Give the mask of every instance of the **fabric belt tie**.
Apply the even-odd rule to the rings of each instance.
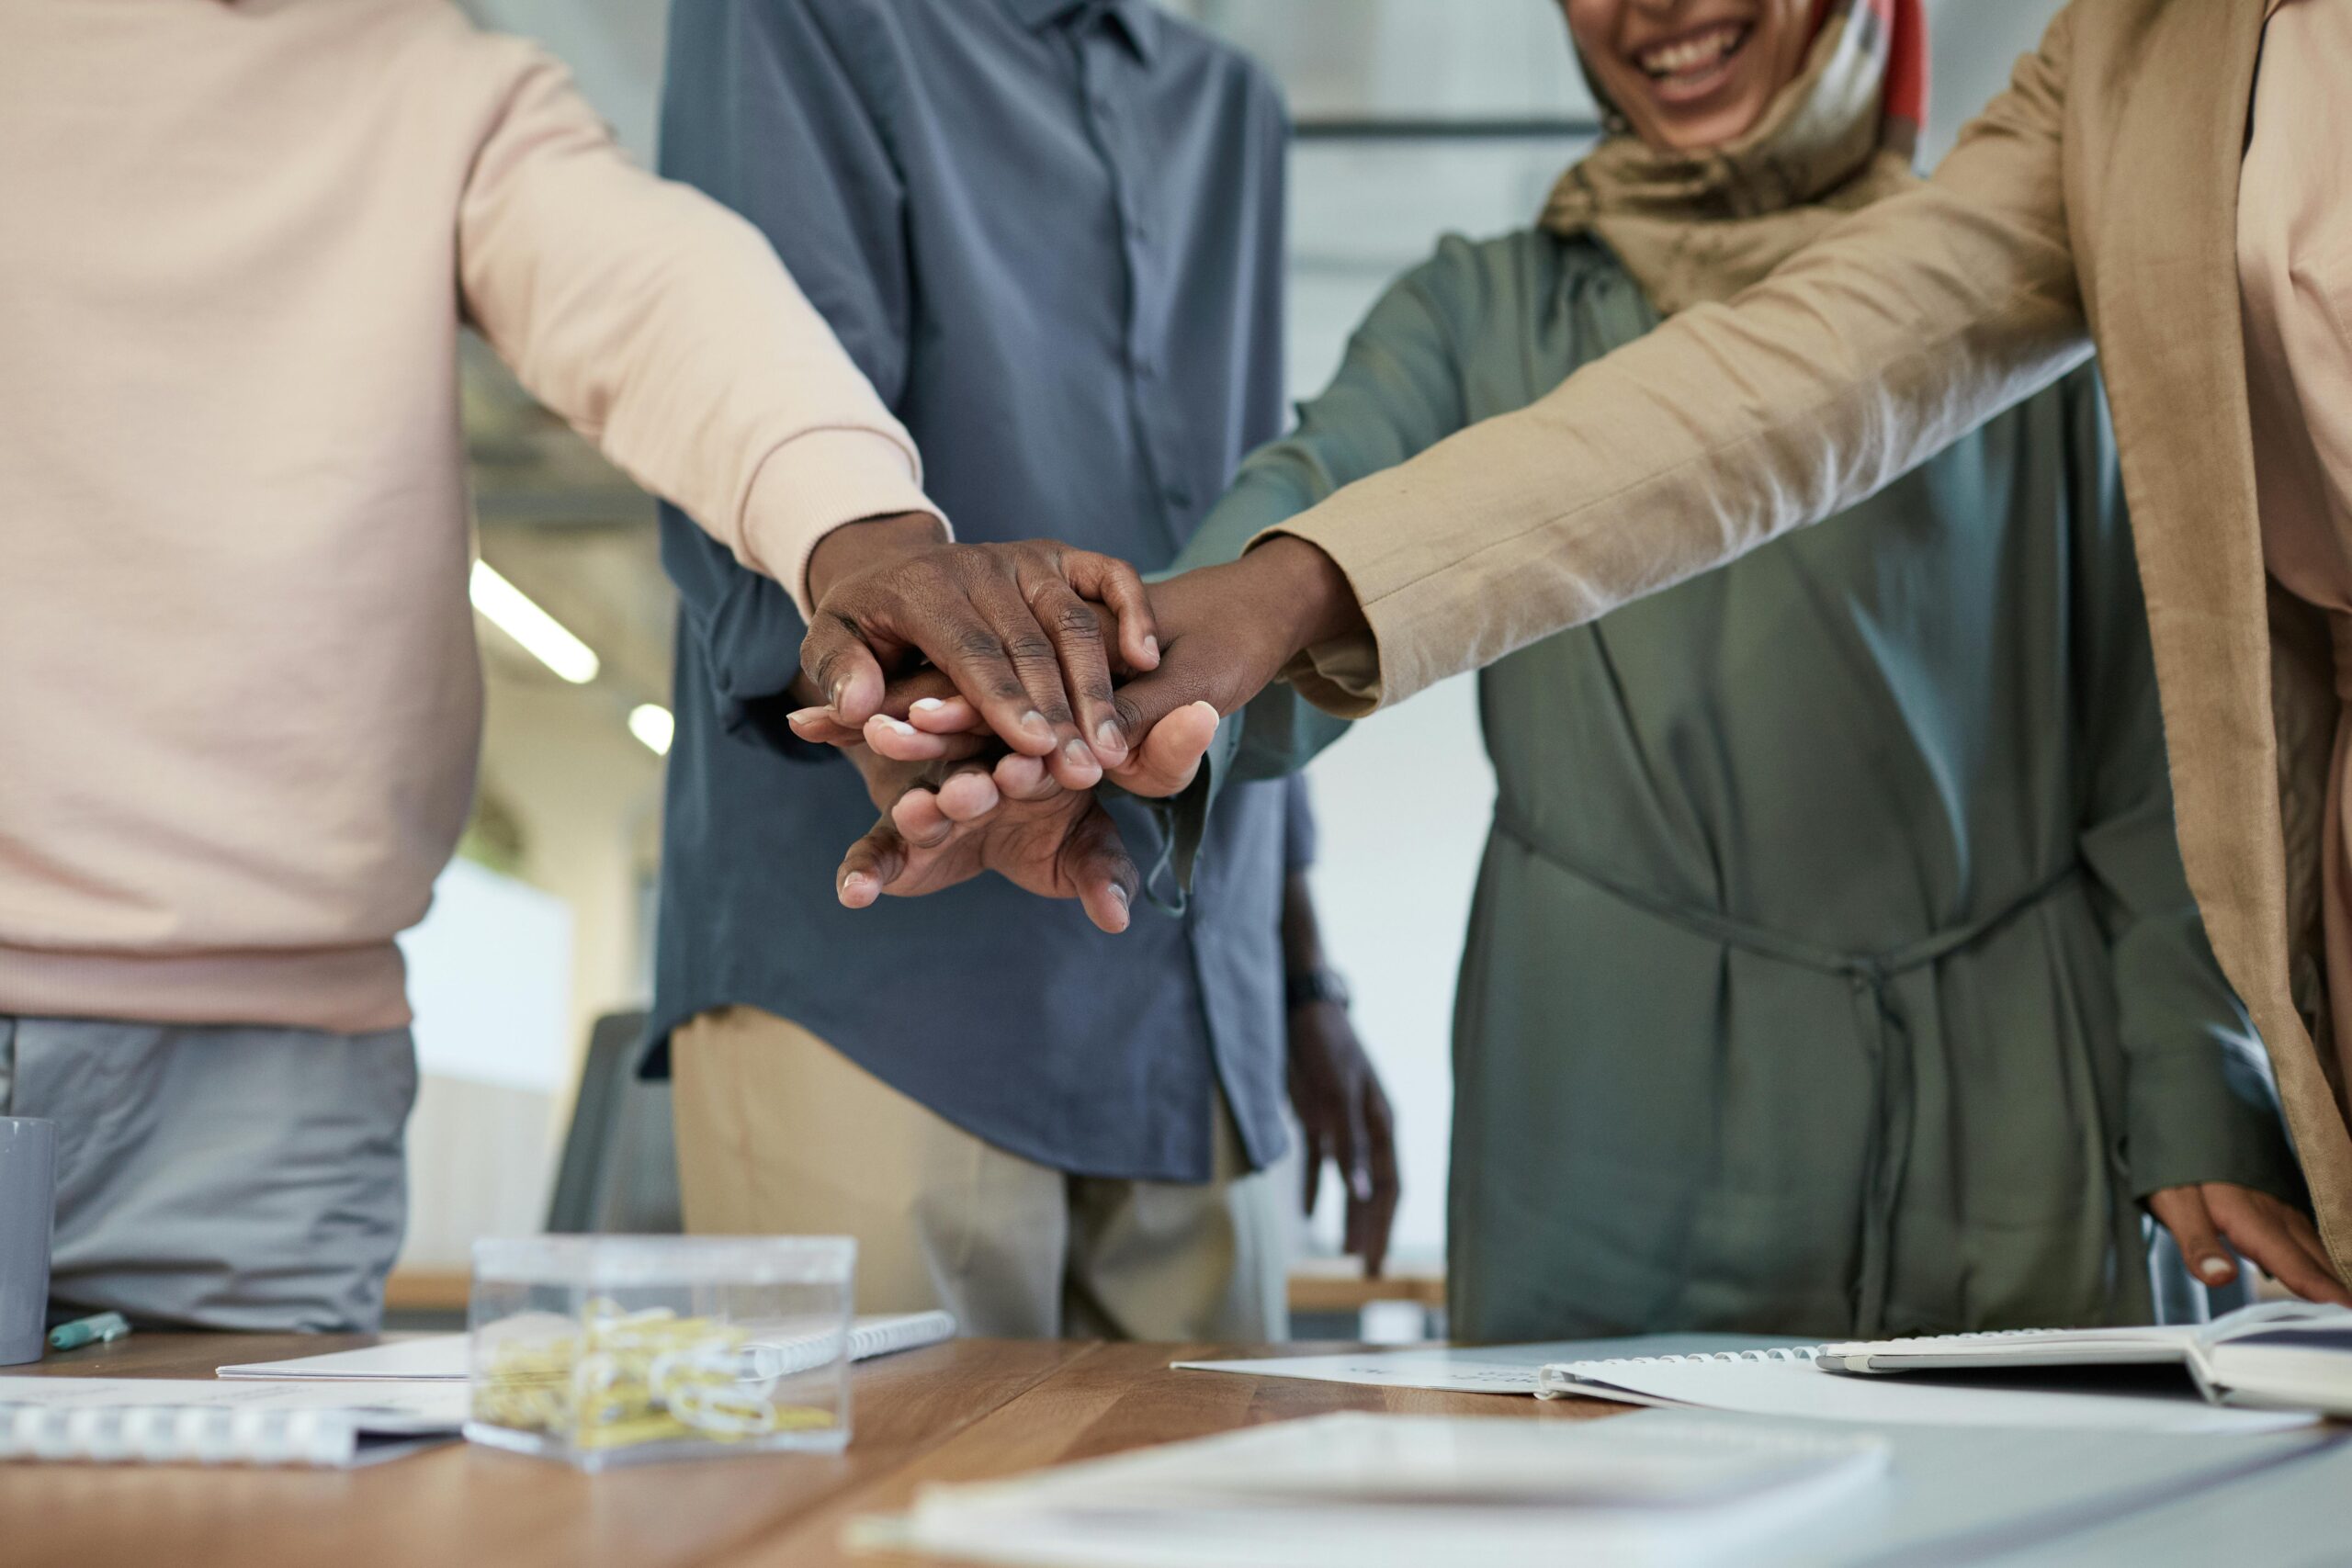
[[[1892,1232],[1913,1134],[1913,1062],[1909,1027],[1894,987],[1895,980],[1980,942],[2074,884],[2081,874],[2079,863],[2071,863],[1986,917],[1940,931],[1917,941],[1878,953],[1844,952],[1630,886],[1592,870],[1537,834],[1508,808],[1497,808],[1496,830],[1570,876],[1623,903],[1698,935],[1765,959],[1847,981],[1857,1035],[1871,1064],[1876,1116],[1865,1155],[1867,1187],[1856,1276],[1849,1288],[1857,1338],[1883,1335],[1892,1268]]]

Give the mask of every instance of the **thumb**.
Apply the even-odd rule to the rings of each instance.
[[[903,871],[907,858],[905,844],[891,818],[886,815],[863,837],[850,847],[836,875],[837,897],[843,906],[852,908],[868,908]]]
[[[1216,735],[1219,718],[1216,709],[1206,701],[1196,701],[1176,709],[1144,731],[1141,743],[1124,764],[1110,771],[1108,776],[1136,795],[1161,797],[1177,795],[1191,784]]]
[[[801,649],[801,668],[819,692],[823,693],[835,718],[844,727],[860,728],[881,708],[887,689],[883,670],[861,632],[837,616],[820,615],[806,635]]]
[[[2237,1279],[2238,1266],[2222,1243],[2201,1190],[2193,1185],[2160,1190],[2148,1198],[2149,1209],[2174,1237],[2186,1263],[2196,1277],[2209,1285],[2225,1285]]]

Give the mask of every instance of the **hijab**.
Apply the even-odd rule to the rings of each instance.
[[[1819,0],[1804,67],[1772,98],[1757,122],[1739,137],[1720,146],[1685,151],[1656,149],[1634,135],[1595,85],[1608,130],[1601,143],[1561,175],[1541,219],[1543,228],[1565,237],[1590,231],[1608,245],[1661,312],[1669,314],[1702,301],[1726,299],[1757,281],[1844,216],[1916,184],[1912,157],[1926,103],[1927,41],[1919,0]]]

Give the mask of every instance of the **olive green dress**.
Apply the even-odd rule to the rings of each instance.
[[[1454,1334],[1485,1341],[1701,1328],[1836,1337],[2150,1320],[2201,1308],[2167,1243],[2153,1280],[2140,1198],[2174,1183],[2229,1179],[2291,1197],[2299,1190],[2260,1047],[2211,957],[2177,859],[2147,634],[2103,402],[2087,371],[2007,412],[1856,510],[1694,581],[1514,653],[1482,672],[1479,704],[1499,789],[1459,981],[1448,1256]],[[1479,420],[1521,407],[1657,320],[1635,285],[1596,239],[1528,231],[1477,244],[1451,240],[1378,303],[1294,435],[1256,454],[1179,565],[1232,558],[1255,533]],[[1277,686],[1250,708],[1235,777],[1294,768],[1340,728]]]

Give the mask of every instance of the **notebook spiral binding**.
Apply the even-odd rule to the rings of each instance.
[[[1572,1364],[1605,1367],[1702,1363],[1812,1361],[1826,1346],[1805,1346],[1756,1350],[1724,1351],[1621,1358]]]
[[[1890,1339],[1770,1348],[1620,1358],[1577,1365],[1629,1366],[1715,1362],[1812,1362],[1825,1352],[1864,1344],[1883,1350],[1930,1342],[2007,1340],[2046,1335],[2054,1331],[2039,1328],[1966,1331],[1934,1337],[1906,1337]]]
[[[270,1411],[167,1406],[55,1409],[0,1406],[0,1459],[126,1462],[232,1463],[245,1465],[330,1466],[348,1462],[357,1439],[354,1422],[330,1411]]]

